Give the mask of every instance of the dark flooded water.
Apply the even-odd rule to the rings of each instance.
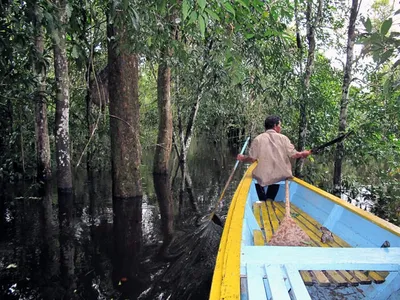
[[[161,256],[163,243],[177,236],[184,237],[186,230],[195,229],[195,220],[209,213],[217,201],[235,163],[236,150],[231,151],[226,147],[218,147],[208,143],[194,143],[188,161],[188,174],[185,191],[180,193],[182,177],[179,171],[175,178],[175,166],[170,181],[152,177],[151,151],[144,151],[142,175],[143,179],[143,204],[142,208],[143,252],[140,256],[141,264],[135,272],[139,279],[134,282],[119,276],[121,265],[117,256],[113,227],[113,210],[111,190],[111,177],[109,172],[98,172],[90,182],[84,171],[76,170],[74,178],[74,193],[72,209],[59,209],[56,187],[52,186],[51,204],[38,197],[35,186],[29,183],[3,184],[1,191],[0,212],[0,299],[168,299],[168,292],[159,286],[157,292],[152,292],[162,273],[175,261]],[[180,269],[183,278],[197,272],[196,282],[204,282],[201,293],[192,293],[192,299],[207,299],[212,266],[204,265],[205,271],[201,271],[202,265],[197,262],[196,271],[189,267]],[[218,215],[225,215],[231,198],[244,169],[240,164],[224,198],[224,205]],[[161,205],[157,198],[169,197],[173,197],[172,207]],[[172,189],[168,187],[168,181],[173,183]]]

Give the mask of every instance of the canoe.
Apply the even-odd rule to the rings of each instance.
[[[356,207],[320,189],[297,178],[289,181],[292,219],[311,237],[311,243],[303,247],[269,246],[268,242],[284,216],[284,182],[280,182],[280,187],[275,200],[259,201],[251,174],[256,164],[252,164],[247,170],[238,186],[231,202],[219,247],[210,294],[211,300],[230,299],[258,300],[271,299],[277,300],[294,299],[306,300],[311,299],[400,299],[400,228],[370,213]],[[332,232],[333,241],[321,242],[322,226]]]

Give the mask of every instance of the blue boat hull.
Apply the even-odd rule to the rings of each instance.
[[[255,207],[267,204],[259,202],[251,175],[252,165],[239,185],[231,204],[221,243],[214,275],[210,299],[366,299],[400,299],[400,228],[296,178],[290,181],[290,199],[297,213],[301,212],[304,223],[308,222],[321,225],[329,229],[341,244],[317,246],[316,229],[309,233],[314,235],[314,245],[303,247],[268,246],[269,235],[267,227],[277,220],[272,219],[266,220],[267,211],[255,212]],[[333,280],[324,285],[318,283],[306,285],[304,274],[320,274]],[[274,213],[282,215],[282,202],[285,198],[284,193],[284,182],[280,182],[280,188],[274,204],[268,203],[269,207],[279,207]],[[355,281],[350,274],[366,274],[367,281]],[[390,244],[390,248],[380,248],[386,241]],[[335,281],[333,276],[339,276],[343,281]],[[373,274],[382,279],[371,280]],[[343,278],[347,277],[348,282]]]

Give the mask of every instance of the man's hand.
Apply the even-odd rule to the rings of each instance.
[[[312,154],[312,151],[310,150],[305,150],[300,153],[302,153],[302,157],[305,158]]]
[[[243,162],[246,158],[246,156],[241,154],[238,154],[237,156],[237,160],[242,161]]]
[[[252,163],[257,160],[255,159],[254,159],[249,156],[244,155],[240,154],[237,155],[237,160],[241,161],[242,162],[248,163]]]
[[[305,158],[312,154],[312,151],[310,150],[303,150],[305,151],[298,152],[291,157],[293,159],[301,158]]]

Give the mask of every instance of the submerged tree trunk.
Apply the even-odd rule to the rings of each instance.
[[[73,235],[71,223],[72,207],[72,177],[70,159],[69,115],[69,85],[68,64],[66,48],[66,38],[65,25],[67,21],[66,0],[56,0],[54,3],[57,9],[56,14],[56,18],[60,21],[60,25],[55,27],[52,32],[54,53],[54,64],[57,90],[56,95],[55,139],[56,143],[57,176],[58,194],[59,214],[60,220],[59,224],[60,230],[60,267],[64,285],[67,291],[67,297],[72,296],[76,285],[74,277],[74,250],[73,241],[70,236]]]
[[[359,0],[352,0],[352,5],[350,15],[348,31],[348,35],[346,55],[346,64],[344,68],[344,73],[342,85],[342,93],[340,107],[340,111],[338,131],[338,135],[342,134],[346,131],[347,125],[347,110],[349,99],[349,90],[352,78],[353,54],[354,50],[355,36],[356,38],[355,30],[356,20],[358,15],[359,7]],[[341,189],[342,165],[344,153],[344,145],[343,141],[337,144],[335,154],[334,174],[333,181],[333,193],[340,197],[341,193]]]
[[[173,238],[174,230],[174,217],[173,200],[171,190],[171,185],[169,180],[169,176],[164,174],[153,174],[153,178],[154,186],[158,201],[160,209],[161,221],[161,230],[163,234],[163,243],[160,249],[160,254],[165,255],[169,255],[167,250]]]
[[[75,271],[75,254],[74,233],[73,210],[73,198],[67,193],[63,193],[58,195],[59,209],[58,216],[59,220],[59,224],[60,232],[59,230],[60,260],[60,269],[63,285],[66,290],[66,298],[71,299],[76,299],[75,291],[77,286]]]
[[[46,86],[45,84],[46,72],[41,61],[44,51],[44,43],[43,30],[41,25],[40,8],[37,2],[34,3],[34,17],[35,39],[35,53],[36,60],[34,63],[34,70],[37,80],[37,84],[35,96],[35,112],[36,118],[35,127],[37,151],[37,181],[45,183],[51,179],[51,164],[50,147],[47,116],[47,109],[45,93]]]
[[[309,99],[309,89],[311,76],[313,72],[314,63],[315,59],[315,49],[316,45],[315,34],[315,30],[319,23],[322,15],[322,0],[318,0],[318,6],[316,14],[314,18],[312,17],[313,2],[312,0],[308,0],[307,3],[306,15],[307,29],[308,53],[306,66],[305,68],[305,72],[302,79],[302,84],[300,101],[299,106],[300,113],[299,128],[297,149],[300,151],[304,150],[306,142],[307,134],[307,106]],[[304,159],[297,159],[296,163],[295,172],[295,176],[302,177],[302,168],[303,170]]]
[[[58,248],[56,244],[56,237],[54,225],[53,213],[54,213],[52,205],[52,189],[51,185],[47,183],[42,189],[41,198],[42,196],[41,215],[42,233],[43,243],[41,248],[40,261],[40,265],[43,266],[43,270],[45,270],[45,278],[49,280],[57,274],[58,258],[57,252]]]
[[[128,30],[124,15],[117,9],[110,14],[119,19],[108,23],[108,37],[109,41],[108,50],[109,80],[109,98],[112,170],[114,223],[114,239],[117,261],[116,275],[115,279],[123,277],[127,278],[130,285],[140,277],[138,273],[140,260],[140,254],[142,243],[142,186],[140,170],[141,156],[141,147],[139,137],[139,109],[138,86],[138,55],[130,52],[128,45],[128,38],[131,34]]]

